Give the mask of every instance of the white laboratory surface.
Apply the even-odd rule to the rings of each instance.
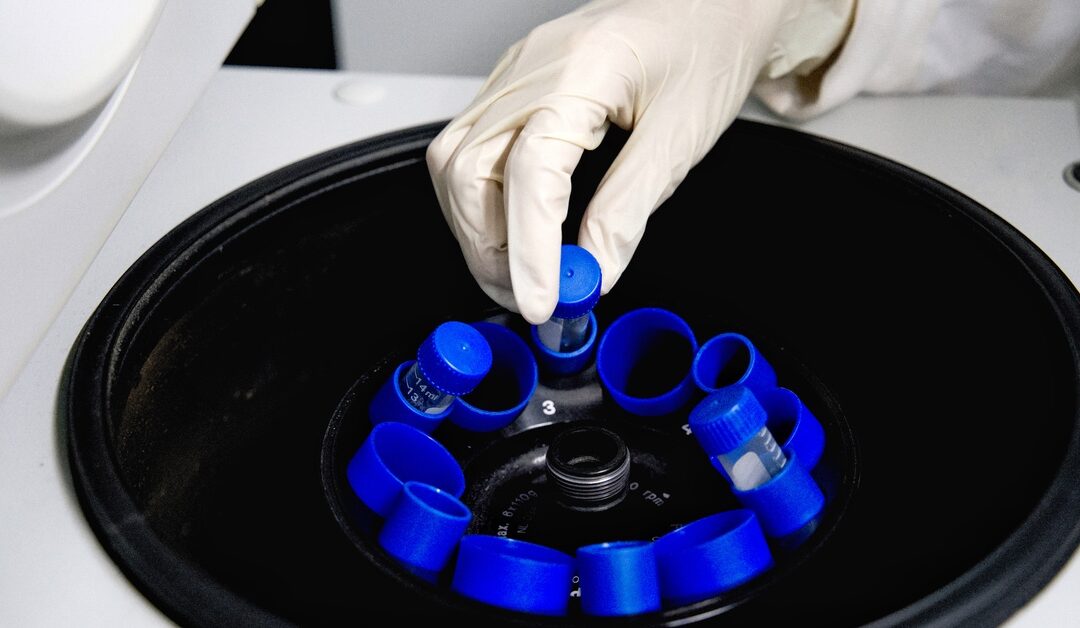
[[[189,216],[221,196],[277,168],[332,147],[401,128],[450,117],[466,105],[481,83],[480,78],[224,68],[217,72],[146,179],[0,404],[0,626],[167,626],[170,621],[132,586],[103,550],[81,514],[69,476],[63,427],[57,416],[58,391],[67,356],[84,323],[119,277],[152,243]],[[875,152],[923,171],[981,202],[1017,227],[1051,257],[1077,285],[1080,280],[1080,192],[1066,185],[1062,173],[1068,164],[1080,159],[1080,117],[1074,102],[1058,101],[919,97],[857,100],[800,128]],[[1010,625],[1030,627],[1074,623],[1080,615],[1080,561],[1075,557],[1050,586],[1010,620]],[[753,105],[743,115],[756,119],[770,119]],[[0,293],[0,303],[10,303],[19,293]]]

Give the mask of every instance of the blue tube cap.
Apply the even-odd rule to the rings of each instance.
[[[571,556],[544,546],[503,537],[483,535],[467,535],[461,541],[451,587],[453,591],[477,601],[507,609],[543,615],[557,616],[566,614],[572,585],[574,560]]]
[[[766,534],[770,537],[782,539],[796,534],[815,521],[822,511],[825,504],[824,495],[796,454],[792,456],[778,474],[760,486],[747,491],[732,490],[742,505],[751,510],[757,515]]]
[[[397,366],[392,375],[377,391],[369,406],[369,416],[372,423],[396,422],[408,424],[426,433],[430,433],[435,430],[442,421],[450,416],[453,408],[457,403],[458,399],[448,408],[439,414],[429,414],[421,411],[411,404],[404,396],[398,383],[415,361],[407,361]]]
[[[532,326],[530,332],[532,341],[536,351],[537,358],[545,371],[564,376],[580,372],[588,366],[593,357],[598,331],[598,322],[595,315],[590,312],[589,316],[586,339],[582,346],[572,352],[561,352],[550,349],[540,340],[537,326]]]
[[[660,610],[661,602],[657,564],[653,544],[642,541],[625,541],[590,545],[579,548],[577,552],[578,573],[580,581],[582,611],[586,614],[596,616],[614,616],[633,615]]]
[[[412,571],[431,580],[447,566],[472,517],[468,507],[454,496],[432,485],[414,481],[404,483],[401,496],[392,510],[378,536],[378,542],[385,551]]]
[[[429,382],[441,391],[450,395],[459,396],[466,394],[474,389],[488,372],[492,363],[492,354],[487,342],[479,332],[471,326],[461,322],[451,321],[440,325],[425,340],[419,348],[417,359],[422,373]]]
[[[771,567],[773,562],[769,548],[754,513],[748,510],[741,509],[723,512],[700,519],[661,537],[654,543],[658,566],[662,599],[668,606],[683,606],[713,597],[748,581]]]
[[[482,432],[498,430],[513,422],[523,411],[534,393],[538,383],[538,370],[535,358],[526,343],[514,332],[500,325],[486,322],[472,324],[488,343],[492,353],[492,366],[489,375],[474,392],[456,400],[452,407],[450,421],[467,430]],[[507,387],[516,391],[514,404],[506,407],[491,407],[481,404],[477,398],[489,384]]]
[[[346,473],[349,484],[359,499],[378,515],[386,517],[397,503],[406,482],[415,480],[434,486],[456,497],[464,492],[465,482],[463,471],[457,461],[442,445],[420,430],[402,423],[386,422],[375,426],[348,464]]]
[[[777,388],[757,396],[768,416],[767,423],[771,433],[781,441],[782,450],[788,458],[797,456],[807,470],[812,471],[818,464],[823,454],[825,446],[825,433],[821,424],[795,393],[785,388]]]
[[[602,278],[601,268],[594,256],[585,249],[579,246],[566,244],[561,246],[559,298],[552,316],[567,319],[578,318],[588,313],[594,308],[600,297]]]
[[[689,417],[689,424],[693,434],[709,456],[717,456],[734,450],[766,426],[767,415],[765,410],[751,391],[743,386],[730,386],[713,392],[695,406]]]
[[[692,368],[694,382],[703,392],[710,393],[727,386],[740,385],[748,387],[757,395],[777,387],[777,377],[773,368],[770,364],[747,337],[736,333],[724,333],[711,338],[700,349],[695,356]]]
[[[602,337],[597,349],[597,371],[604,388],[615,403],[630,413],[643,416],[658,416],[674,412],[687,404],[696,392],[690,376],[690,365],[697,348],[697,342],[689,325],[681,318],[670,311],[658,308],[640,308],[625,313],[611,324]]]

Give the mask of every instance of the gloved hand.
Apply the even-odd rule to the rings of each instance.
[[[501,305],[520,312],[533,325],[549,319],[558,298],[561,225],[566,216],[573,172],[584,150],[597,147],[611,122],[633,132],[589,203],[579,234],[579,244],[592,252],[602,266],[604,294],[617,282],[643,235],[647,218],[672,192],[730,124],[759,74],[774,78],[793,72],[807,74],[829,57],[844,37],[855,0],[594,0],[571,13],[540,26],[506,52],[470,107],[441,132],[427,151],[428,165],[443,213],[463,251],[468,266],[485,292]]]

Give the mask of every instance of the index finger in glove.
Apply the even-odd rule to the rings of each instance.
[[[529,322],[536,324],[548,320],[558,300],[562,224],[566,217],[571,189],[571,176],[586,148],[594,148],[601,140],[607,128],[607,108],[593,101],[571,97],[557,100],[533,113],[514,143],[506,162],[504,185],[510,275],[518,308]]]

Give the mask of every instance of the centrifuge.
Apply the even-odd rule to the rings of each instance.
[[[364,438],[367,402],[392,369],[438,324],[448,320],[493,321],[528,338],[521,320],[495,307],[472,282],[430,190],[423,151],[445,120],[467,105],[481,78],[221,68],[204,59],[206,89],[187,88],[195,105],[170,108],[173,124],[152,118],[158,94],[141,70],[162,81],[162,38],[155,32],[135,69],[103,109],[110,114],[62,170],[39,175],[51,183],[7,217],[76,200],[120,220],[26,231],[40,260],[64,266],[58,270],[24,269],[50,293],[25,328],[5,327],[5,346],[30,348],[4,357],[11,384],[0,405],[0,492],[3,496],[0,622],[13,625],[170,625],[354,623],[373,617],[450,612],[480,623],[554,625],[550,618],[481,605],[408,573],[381,554],[344,481],[345,464]],[[1067,100],[931,97],[859,98],[811,122],[778,121],[752,103],[652,221],[632,266],[594,311],[601,333],[628,311],[663,307],[683,316],[701,343],[725,331],[750,337],[826,426],[826,461],[838,472],[822,524],[808,543],[778,559],[774,571],[719,597],[634,617],[639,625],[735,624],[758,621],[854,624],[962,623],[1060,624],[1077,616],[1080,443],[1080,299],[1080,199],[1073,164],[1080,159],[1080,127],[1075,104]],[[527,488],[548,444],[596,420],[626,443],[632,462],[626,517],[587,513],[571,521],[532,520],[509,534],[555,545],[645,535],[718,509],[707,465],[684,465],[683,417],[630,417],[613,404],[590,366],[574,377],[543,375],[517,420],[483,437],[442,427],[434,432],[463,463],[475,532],[497,533],[505,511],[539,513]],[[571,223],[626,136],[614,131],[575,173]],[[252,10],[236,2],[222,31],[215,48],[221,57]],[[109,235],[97,254],[74,254],[76,227]],[[199,17],[168,4],[158,27]],[[8,282],[4,303],[17,303],[27,286]],[[557,622],[588,622],[579,612]],[[78,274],[70,294],[60,283]]]

